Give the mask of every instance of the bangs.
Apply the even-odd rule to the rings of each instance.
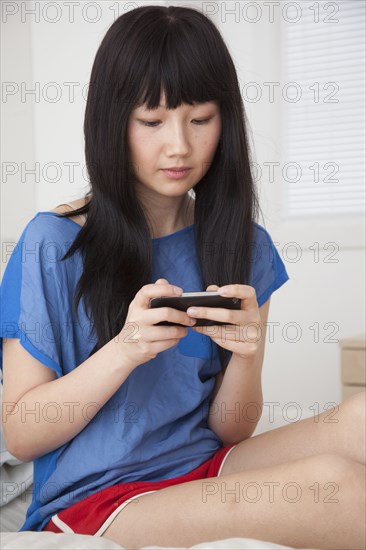
[[[199,37],[196,33],[190,33],[189,28],[178,25],[168,27],[163,37],[161,33],[154,35],[142,55],[146,61],[140,65],[144,67],[136,106],[146,105],[149,110],[159,107],[162,94],[164,94],[167,108],[174,109],[183,104],[189,104],[202,103],[216,100],[220,101],[226,93],[222,84],[223,75],[220,69],[220,61],[217,57],[217,66],[210,46],[203,36]]]

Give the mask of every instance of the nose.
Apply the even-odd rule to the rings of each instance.
[[[188,133],[181,124],[177,123],[172,124],[168,130],[166,138],[166,152],[167,156],[184,156],[188,155],[191,151],[191,146],[189,138]]]

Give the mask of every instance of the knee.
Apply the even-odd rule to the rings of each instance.
[[[340,501],[347,504],[349,510],[351,510],[355,521],[364,521],[366,509],[366,499],[364,487],[365,473],[365,465],[359,463],[353,460],[334,453],[325,453],[306,458],[306,487],[314,487],[316,483],[327,502]]]
[[[339,405],[342,411],[342,416],[344,416],[345,420],[350,423],[350,426],[365,426],[366,422],[366,391],[360,391],[360,392],[349,397]]]
[[[365,476],[366,474],[365,465],[337,454],[325,454],[319,456],[319,468],[322,472],[319,485],[324,491],[325,498],[329,502],[333,499],[337,502],[342,502],[348,511],[352,512],[352,517],[356,524],[364,521],[366,510],[366,495],[364,487]]]

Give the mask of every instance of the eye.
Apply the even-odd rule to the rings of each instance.
[[[203,119],[201,120],[195,120],[194,122],[198,125],[200,125],[208,123],[210,119]]]
[[[149,127],[156,127],[159,123],[159,121],[146,121],[140,120],[139,122],[143,125]],[[206,124],[211,120],[209,119],[202,119],[200,120],[196,119],[191,122],[193,122],[197,125],[201,125]]]
[[[142,121],[142,120],[140,121],[142,125],[150,127],[156,127],[154,126],[160,123],[158,122],[146,121]]]

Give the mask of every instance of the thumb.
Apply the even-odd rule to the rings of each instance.
[[[206,291],[214,291],[218,289],[220,287],[216,285],[209,285],[206,289]]]
[[[155,283],[156,284],[162,284],[169,283],[166,279],[162,278],[158,279]]]

